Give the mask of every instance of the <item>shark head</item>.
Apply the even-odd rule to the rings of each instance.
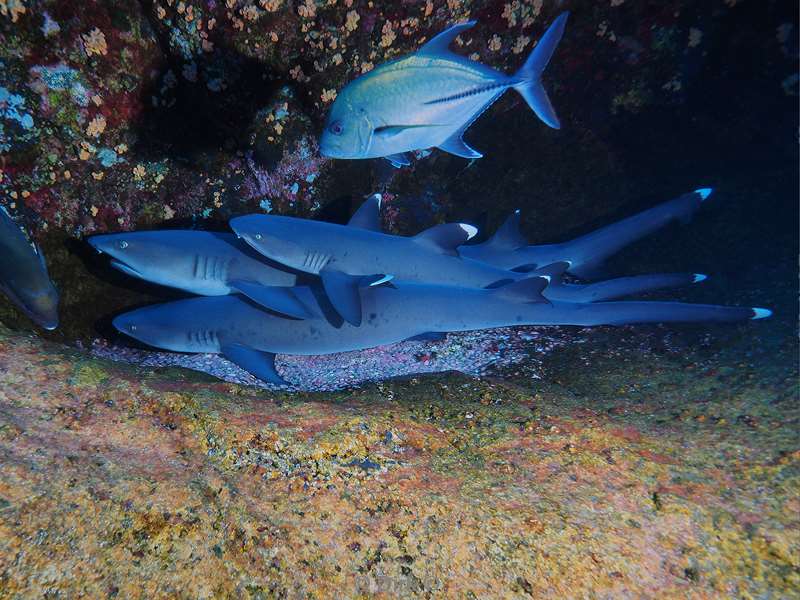
[[[51,282],[47,280],[32,288],[21,288],[14,290],[6,290],[9,295],[29,318],[45,329],[51,331],[56,329],[59,324],[58,308],[59,298],[58,292]]]
[[[88,239],[88,243],[100,253],[108,254],[112,258],[111,265],[126,274],[143,279],[147,279],[146,274],[158,265],[163,264],[164,255],[159,246],[152,243],[142,243],[142,236],[150,232],[130,233],[96,235]]]
[[[315,265],[310,258],[313,254],[312,249],[320,244],[321,238],[315,232],[322,224],[312,221],[269,215],[248,215],[232,219],[229,224],[236,234],[257,252],[271,260],[293,268],[309,272],[315,272]]]
[[[201,320],[193,311],[187,311],[183,301],[150,306],[122,314],[113,319],[112,324],[120,332],[150,346],[181,352],[219,352],[219,344],[215,333],[210,329],[211,319]]]

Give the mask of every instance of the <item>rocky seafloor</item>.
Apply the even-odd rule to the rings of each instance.
[[[777,319],[765,327],[595,330],[584,344],[560,347],[542,358],[543,377],[533,384],[527,374],[501,370],[481,379],[450,373],[366,385],[358,389],[324,393],[280,393],[223,382],[189,370],[141,368],[92,357],[31,335],[0,328],[0,598],[54,597],[131,598],[283,598],[317,597],[790,598],[800,587],[797,547],[800,509],[800,412],[796,398],[796,340]]]

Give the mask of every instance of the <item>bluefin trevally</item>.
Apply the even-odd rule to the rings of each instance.
[[[448,47],[456,37],[473,26],[475,21],[457,24],[440,33],[411,55],[383,64],[351,82],[339,92],[332,106],[320,142],[322,155],[343,159],[360,159],[386,157],[395,165],[408,164],[406,152],[434,147],[468,159],[481,158],[481,154],[466,144],[461,138],[468,127],[510,87],[519,92],[540,119],[550,127],[559,128],[560,124],[541,82],[541,76],[563,34],[568,14],[564,12],[551,24],[521,68],[510,76],[451,52]]]
[[[676,220],[688,221],[713,191],[708,188],[703,188],[683,195],[627,218],[564,243],[540,245],[530,245],[519,230],[520,216],[519,210],[513,213],[489,240],[480,244],[459,246],[459,255],[484,262],[506,269],[535,268],[563,261],[569,263],[568,272],[579,277],[593,277],[602,263],[620,249]]]
[[[293,296],[290,288],[297,283],[297,275],[288,271],[266,263],[263,257],[231,233],[184,230],[157,230],[97,235],[88,238],[88,243],[100,252],[112,257],[112,266],[127,274],[150,282],[183,290],[195,294],[209,296],[243,293],[258,302],[267,302],[273,309],[282,298],[281,312],[296,317],[307,316],[303,308]]]
[[[398,282],[359,288],[364,318],[360,327],[329,320],[324,296],[307,287],[296,288],[296,294],[316,316],[308,319],[290,319],[268,312],[238,296],[199,297],[147,307],[120,315],[112,322],[119,331],[151,346],[179,352],[219,353],[257,377],[276,384],[285,384],[274,365],[275,354],[316,355],[363,349],[416,337],[432,331],[451,332],[520,325],[614,325],[657,322],[731,322],[762,318],[771,314],[766,309],[663,302],[633,301],[588,303],[537,302],[547,281],[541,277],[532,277],[495,289],[474,289]]]
[[[361,318],[358,287],[373,285],[386,278],[476,288],[502,285],[523,278],[524,274],[509,271],[481,262],[460,257],[455,249],[478,231],[471,225],[455,223],[434,226],[413,237],[404,237],[386,234],[353,222],[343,225],[275,215],[248,215],[232,219],[229,226],[253,248],[268,258],[294,269],[320,275],[325,289],[337,310],[350,324],[357,325]],[[368,211],[363,206],[357,214]]]
[[[59,323],[58,314],[59,295],[48,274],[46,263],[40,248],[32,242],[10,215],[4,207],[0,206],[0,275],[0,289],[31,319],[45,329],[50,330],[56,329]]]

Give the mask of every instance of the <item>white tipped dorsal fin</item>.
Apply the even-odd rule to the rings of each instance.
[[[373,231],[381,231],[380,220],[380,210],[382,198],[381,194],[375,193],[368,198],[364,202],[349,220],[348,225],[351,226]]]
[[[449,46],[455,38],[463,32],[471,28],[477,23],[473,20],[454,25],[436,35],[429,41],[422,46],[416,53],[420,55],[439,55],[449,53]]]
[[[422,244],[438,252],[455,256],[458,256],[456,248],[467,241],[477,233],[477,228],[469,224],[455,223],[434,226],[411,238],[416,242]]]
[[[514,250],[528,245],[527,241],[520,232],[520,222],[521,216],[519,210],[515,210],[506,220],[489,240],[487,244],[494,247],[509,250]]]

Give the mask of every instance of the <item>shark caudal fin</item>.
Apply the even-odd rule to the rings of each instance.
[[[575,284],[567,284],[547,294],[550,299],[568,302],[599,302],[654,291],[660,289],[682,287],[703,281],[707,276],[698,274],[671,273],[663,274],[650,274],[617,278],[585,285]]]
[[[522,67],[515,73],[514,78],[521,81],[513,87],[522,95],[530,107],[543,122],[552,128],[559,129],[560,123],[544,88],[541,82],[541,76],[563,35],[569,12],[564,12],[552,23],[531,53]]]

